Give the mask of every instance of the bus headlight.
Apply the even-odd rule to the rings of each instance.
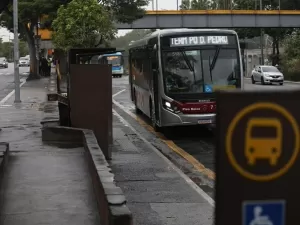
[[[163,99],[163,107],[169,111],[176,114],[181,113],[179,106],[177,105],[175,101],[170,102],[166,100]]]

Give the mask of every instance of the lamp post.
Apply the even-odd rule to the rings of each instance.
[[[15,103],[19,103],[21,102],[20,95],[20,87],[19,68],[19,47],[18,28],[18,0],[13,0],[13,16],[14,34],[14,74],[15,92]]]
[[[263,51],[264,45],[264,35],[263,28],[260,29],[260,34],[261,50],[261,65],[264,65],[264,49]],[[260,0],[260,10],[262,10],[262,0]]]

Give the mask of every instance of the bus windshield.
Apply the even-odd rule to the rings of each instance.
[[[239,78],[240,69],[237,49],[233,49],[218,47],[212,49],[192,50],[183,50],[167,51],[163,52],[164,81],[167,93],[175,94],[176,93],[202,93],[207,92],[205,88],[207,84],[212,87],[217,86],[227,86],[236,85]]]
[[[108,64],[110,64],[114,66],[120,66],[122,63],[121,56],[106,56],[106,57]]]

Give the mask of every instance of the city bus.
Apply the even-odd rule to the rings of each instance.
[[[131,100],[134,102],[137,113],[143,113],[151,119],[153,127],[157,130],[167,127],[186,125],[215,125],[216,104],[215,99],[215,91],[225,89],[243,89],[243,77],[242,58],[238,36],[235,31],[214,29],[210,30],[200,29],[167,29],[165,30],[159,30],[147,35],[142,39],[131,43],[129,47],[129,80],[131,92]]]
[[[115,52],[117,53],[107,54],[106,54],[99,56],[98,61],[102,61],[104,59],[107,63],[112,65],[112,76],[115,77],[122,77],[124,73],[124,61],[123,54],[120,52]]]

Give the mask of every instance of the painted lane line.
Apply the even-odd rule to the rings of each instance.
[[[125,107],[113,99],[113,103],[126,113],[132,117],[134,119],[141,125],[147,129],[149,131],[154,134],[173,151],[179,155],[192,165],[193,165],[196,170],[206,176],[211,180],[215,180],[215,172],[207,168],[201,163],[191,155],[178,146],[172,141],[167,139],[165,136],[160,133],[154,131],[154,129],[133,113],[125,109]]]
[[[13,94],[14,96],[15,90],[12,90],[11,92],[0,101],[0,106],[3,105],[7,100],[8,102],[9,97],[10,98]],[[26,83],[26,79],[22,79],[21,82],[20,87],[21,87]]]
[[[143,142],[160,157],[173,169],[185,180],[188,185],[189,185],[200,195],[212,206],[216,205],[215,204],[214,200],[206,193],[196,184],[186,175],[176,166],[167,158],[157,149],[148,141],[135,129],[131,126],[129,122],[128,122],[119,114],[113,108],[113,111],[114,115],[118,117],[121,122],[126,126],[130,128]]]
[[[122,90],[112,95],[113,98],[125,91],[127,90],[125,89]]]

